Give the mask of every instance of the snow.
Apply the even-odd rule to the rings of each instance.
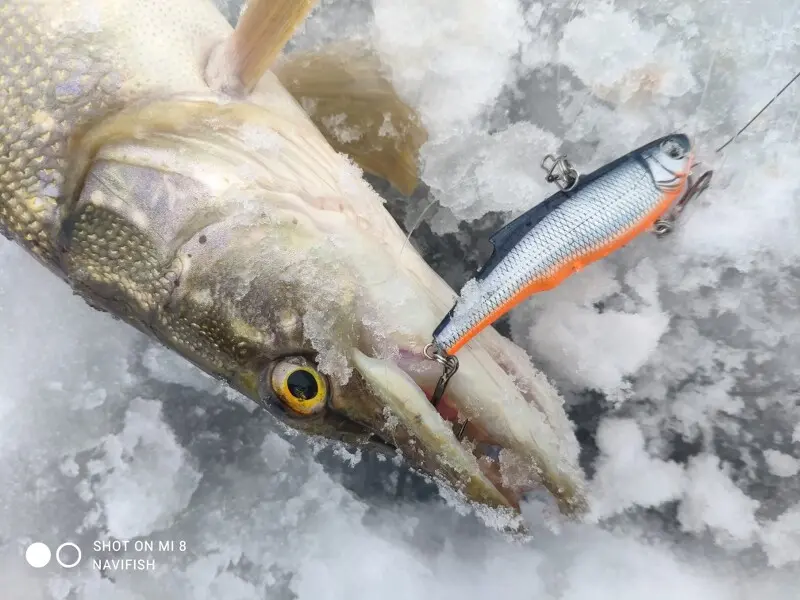
[[[423,177],[427,185],[431,187],[438,203],[463,220],[477,219],[483,215],[488,207],[498,211],[524,212],[532,198],[543,197],[548,192],[544,182],[530,177],[531,171],[537,168],[542,150],[555,150],[558,146],[557,138],[532,124],[523,122],[511,125],[505,129],[494,133],[478,131],[461,132],[456,136],[435,139],[422,147],[422,159],[425,165]],[[449,224],[443,231],[451,229]]]
[[[595,497],[591,499],[594,516],[605,518],[634,506],[657,507],[681,498],[685,484],[685,474],[683,468],[673,461],[664,461],[650,456],[645,447],[644,435],[636,422],[630,419],[605,419],[597,431],[597,443],[601,452],[594,481]]]
[[[522,17],[519,3],[514,0],[475,0],[454,5],[447,0],[410,0],[401,4],[390,0],[376,0],[372,2],[374,14],[374,44],[389,65],[393,82],[401,94],[419,108],[426,126],[435,138],[460,136],[464,130],[499,94],[511,75],[512,64],[510,60],[519,50],[520,44],[530,36]]]
[[[754,515],[760,504],[739,489],[724,470],[717,456],[703,455],[692,459],[687,469],[689,482],[677,516],[684,530],[695,533],[700,533],[706,530],[710,531],[718,545],[745,545],[750,543],[760,528]]]
[[[466,282],[460,292],[453,315],[454,318],[459,318],[471,312],[476,305],[481,301],[481,289],[480,282],[473,278]]]
[[[4,597],[34,599],[320,599],[425,598],[469,600],[494,596],[563,600],[655,600],[794,599],[800,576],[800,494],[796,482],[800,448],[798,279],[800,174],[797,85],[721,156],[712,153],[792,76],[800,56],[797,3],[774,0],[752,3],[582,2],[563,0],[544,4],[511,0],[353,2],[324,0],[296,42],[299,47],[351,34],[375,41],[403,97],[419,108],[433,136],[423,149],[423,176],[438,204],[426,219],[440,232],[462,230],[448,259],[455,269],[476,241],[479,219],[493,210],[506,219],[544,198],[548,191],[537,163],[545,153],[567,150],[582,169],[590,169],[676,127],[697,135],[701,161],[716,169],[712,188],[688,210],[676,233],[664,240],[645,238],[513,311],[511,334],[564,390],[583,439],[593,501],[592,522],[571,525],[555,517],[545,499],[532,498],[524,507],[534,534],[529,542],[513,543],[449,506],[427,500],[420,480],[400,484],[410,476],[392,462],[320,449],[315,441],[287,434],[273,419],[124,324],[89,309],[62,283],[9,242],[0,241],[0,482],[0,586]],[[28,568],[23,557],[29,543],[75,541],[90,555],[92,540],[133,538],[185,542],[187,550],[154,553],[155,571],[117,571],[104,578],[86,559],[77,569]],[[308,316],[324,339],[325,314]],[[237,15],[239,2],[225,2],[229,16]],[[115,557],[140,558],[134,550]]]
[[[762,532],[762,538],[768,557],[770,565],[780,567],[800,560],[800,502],[777,518],[774,522],[767,525]]]
[[[772,449],[768,449],[764,451],[764,458],[771,473],[779,477],[792,477],[796,475],[800,472],[800,461],[788,454]]]
[[[627,284],[637,289],[637,298],[629,298],[618,306],[606,300],[620,296],[622,288],[613,270],[605,263],[596,263],[587,268],[580,276],[571,278],[547,295],[547,302],[532,307],[533,315],[523,311],[512,318],[522,331],[520,339],[527,338],[551,373],[567,378],[574,384],[604,392],[615,400],[624,400],[624,392],[630,385],[625,379],[635,373],[647,363],[647,359],[657,347],[662,336],[668,331],[669,317],[660,304],[657,291],[658,273],[646,258],[624,275],[622,285]]]
[[[631,99],[635,94],[647,92],[669,97],[677,97],[692,91],[695,84],[694,79],[685,68],[686,55],[680,46],[663,39],[664,27],[644,29],[631,12],[623,9],[616,9],[612,3],[598,2],[592,9],[569,22],[564,28],[559,48],[558,59],[600,97],[625,102]]]
[[[393,0],[374,0],[374,43],[389,68],[393,82],[401,96],[418,109],[431,138],[422,149],[422,178],[431,188],[440,206],[447,209],[440,231],[454,231],[459,219],[476,219],[497,203],[500,210],[521,209],[543,190],[541,184],[521,174],[539,160],[534,153],[557,142],[555,137],[530,123],[518,123],[501,132],[493,132],[482,116],[514,76],[514,58],[532,37],[518,0],[474,0],[455,4],[447,0],[412,0],[400,3]]]
[[[185,509],[200,480],[200,474],[193,468],[185,450],[178,444],[172,431],[162,420],[161,402],[136,398],[131,401],[125,416],[124,427],[119,434],[108,437],[104,442],[101,464],[89,469],[100,481],[95,485],[94,496],[100,503],[107,518],[107,530],[110,536],[121,539],[127,539],[146,535],[171,523],[176,515]],[[168,489],[163,488],[161,481],[171,481]]]

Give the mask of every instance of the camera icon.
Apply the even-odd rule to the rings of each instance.
[[[80,562],[82,558],[82,553],[79,546],[72,542],[65,542],[58,546],[55,552],[55,557],[56,561],[62,568],[69,569],[76,567]],[[52,557],[52,553],[49,547],[45,544],[41,542],[34,542],[27,547],[25,554],[25,559],[31,567],[38,568],[42,568],[49,564]]]

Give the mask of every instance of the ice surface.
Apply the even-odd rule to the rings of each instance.
[[[718,457],[707,455],[702,455],[692,459],[687,470],[688,484],[683,501],[680,506],[678,517],[683,529],[695,533],[700,533],[707,529],[712,533],[716,542],[722,545],[738,545],[745,546],[751,543],[759,528],[755,515],[760,503],[750,498],[735,485],[723,468]]]
[[[775,475],[779,477],[792,477],[796,475],[800,472],[800,461],[788,454],[772,449],[764,450],[764,457],[770,471]]]
[[[635,421],[631,419],[605,419],[597,431],[597,443],[601,452],[594,481],[594,497],[592,501],[592,510],[596,517],[604,518],[634,506],[653,507],[681,498],[685,484],[685,476],[683,468],[675,462],[661,460],[650,456],[645,447],[644,435]]]
[[[667,97],[677,97],[692,91],[695,83],[690,71],[686,69],[686,56],[682,46],[674,41],[667,43],[661,38],[669,33],[666,27],[643,28],[632,12],[617,8],[610,2],[596,2],[590,11],[585,10],[565,26],[559,46],[558,60],[568,68],[599,97],[627,103],[636,94],[656,94]]]
[[[530,123],[516,123],[504,131],[494,132],[484,117],[506,85],[512,83],[515,67],[514,58],[531,37],[522,7],[517,0],[474,0],[454,4],[448,0],[415,0],[399,3],[393,0],[374,0],[374,44],[389,67],[393,82],[402,96],[418,109],[431,138],[422,149],[422,175],[440,206],[446,208],[439,231],[455,230],[459,219],[475,219],[489,210],[519,210],[532,203],[543,190],[541,183],[526,176],[525,171],[538,160],[535,153],[543,147],[555,146],[557,138]]]
[[[556,521],[547,507],[534,500],[525,505],[535,536],[525,545],[511,543],[450,508],[400,493],[406,472],[367,456],[326,456],[302,436],[290,437],[269,417],[222,393],[218,384],[109,316],[93,312],[34,261],[6,241],[0,242],[0,374],[0,586],[4,598],[217,600],[426,598],[465,600],[492,597],[568,600],[668,600],[795,600],[800,582],[800,492],[795,471],[799,454],[800,286],[797,276],[800,170],[798,87],[789,92],[720,158],[711,152],[791,77],[800,59],[797,3],[774,0],[759,2],[531,2],[471,0],[458,3],[325,0],[294,44],[305,46],[356,34],[376,41],[400,90],[432,128],[423,174],[440,204],[430,217],[442,232],[463,228],[448,260],[458,264],[476,242],[465,222],[491,211],[517,213],[548,194],[537,166],[542,154],[567,148],[582,167],[590,168],[676,127],[697,134],[703,160],[717,169],[712,189],[688,212],[681,228],[667,240],[644,239],[514,311],[512,333],[568,394],[590,469],[596,524],[567,525]],[[99,573],[87,562],[68,572],[53,564],[35,572],[22,559],[28,543],[75,541],[88,551],[93,540],[110,535],[187,542],[188,550],[156,554],[157,570]],[[240,3],[224,1],[229,17],[238,14]]]
[[[800,503],[789,509],[774,521],[766,526],[761,533],[763,543],[771,565],[778,567],[800,561]]]
[[[99,460],[89,464],[90,473],[100,480],[94,486],[94,495],[100,503],[107,518],[107,531],[112,538],[125,539],[143,536],[170,525],[174,517],[185,509],[199,482],[200,474],[192,467],[184,449],[178,444],[172,430],[162,421],[161,402],[136,398],[131,401],[125,416],[124,427],[119,434],[107,437],[102,446],[103,454]],[[162,481],[170,481],[170,486],[164,489]]]

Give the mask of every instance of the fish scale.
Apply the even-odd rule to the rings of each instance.
[[[439,327],[433,342],[444,351],[454,352],[486,325],[490,318],[530,288],[548,289],[559,283],[550,281],[565,269],[575,271],[581,268],[585,258],[608,247],[646,218],[664,202],[665,193],[658,186],[646,163],[639,156],[631,155],[612,169],[569,195],[568,199],[546,215],[529,231],[518,242],[486,276],[478,281],[478,301],[472,300],[468,310],[453,310]]]

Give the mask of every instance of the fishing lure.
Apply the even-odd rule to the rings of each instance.
[[[553,289],[574,273],[612,253],[648,230],[662,236],[672,231],[675,221],[688,202],[707,188],[712,174],[709,170],[695,182],[691,177],[694,157],[692,145],[686,134],[672,134],[653,141],[582,177],[565,157],[546,156],[541,165],[547,172],[547,180],[557,184],[560,190],[495,233],[490,239],[494,247],[493,254],[475,277],[470,291],[467,285],[461,296],[433,333],[433,341],[425,349],[426,356],[443,364],[444,372],[432,398],[435,405],[440,399],[448,380],[456,372],[458,363],[454,354],[480,332],[533,294]]]
[[[543,166],[549,170],[548,179],[559,184],[561,190],[502,228],[490,238],[494,246],[493,254],[475,278],[473,289],[464,293],[433,334],[433,345],[448,354],[454,354],[482,330],[533,294],[554,288],[571,275],[620,248],[645,231],[652,230],[662,235],[671,230],[675,209],[680,210],[695,194],[696,185],[689,181],[693,158],[691,143],[686,135],[676,134],[661,138],[631,152],[582,178],[564,158],[546,157]]]
[[[714,172],[709,170],[693,181],[694,154],[691,142],[685,134],[672,134],[653,141],[582,177],[566,157],[547,155],[541,165],[547,172],[547,181],[558,185],[561,190],[505,226],[490,238],[494,248],[492,255],[476,276],[471,290],[463,290],[462,295],[433,333],[433,340],[423,351],[425,356],[443,365],[443,373],[430,399],[437,406],[449,381],[459,368],[455,353],[480,332],[530,296],[556,287],[572,274],[616,251],[649,229],[660,237],[671,232],[678,217],[688,203],[707,189]],[[799,71],[771,100],[715,153],[719,153],[736,140],[758,117],[800,77]],[[459,440],[469,422],[464,421],[457,436]]]

